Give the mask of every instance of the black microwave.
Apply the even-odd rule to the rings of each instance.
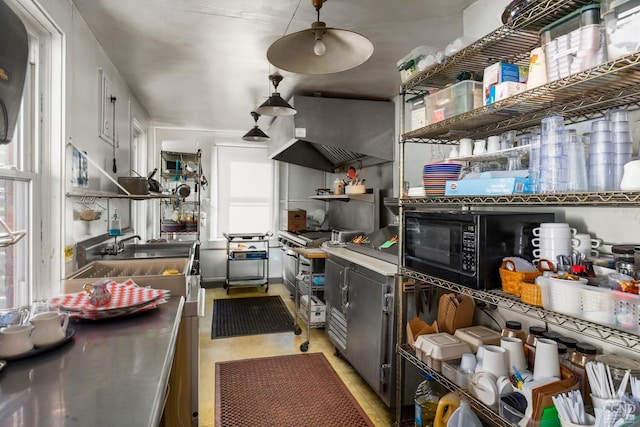
[[[404,240],[403,265],[408,268],[470,288],[487,290],[501,287],[499,268],[504,257],[517,256],[533,260],[531,240],[533,229],[543,222],[554,222],[554,213],[538,213],[479,211],[451,212],[406,211],[404,215]]]

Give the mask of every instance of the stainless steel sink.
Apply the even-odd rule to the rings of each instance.
[[[197,242],[165,242],[161,243],[139,243],[125,244],[124,251],[116,255],[111,256],[117,259],[158,258],[185,257],[195,256],[198,248]]]

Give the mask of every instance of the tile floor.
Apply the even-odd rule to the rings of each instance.
[[[215,362],[260,357],[301,353],[299,347],[306,337],[306,328],[299,337],[291,333],[266,334],[242,337],[211,339],[212,308],[214,299],[236,297],[263,296],[264,292],[261,288],[246,287],[233,289],[229,297],[223,288],[206,289],[206,316],[200,319],[200,374],[199,423],[200,427],[213,427],[215,423]],[[334,347],[325,336],[324,329],[311,329],[309,352],[323,352],[343,381],[377,427],[392,425],[393,414],[379,398],[346,361],[334,355]],[[280,295],[292,311],[294,302],[284,285],[270,285],[269,295]]]

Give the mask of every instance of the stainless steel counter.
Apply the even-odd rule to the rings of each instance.
[[[184,297],[175,296],[155,310],[124,318],[97,322],[71,321],[69,326],[76,331],[72,341],[49,352],[8,364],[0,374],[0,427],[115,426],[157,426],[160,421],[179,328],[185,301]]]
[[[350,262],[361,265],[379,274],[386,276],[394,276],[398,271],[397,265],[378,259],[344,248],[338,247],[323,246],[322,249],[329,254],[343,259]]]

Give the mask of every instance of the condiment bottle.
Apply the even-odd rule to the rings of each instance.
[[[636,271],[634,257],[634,245],[615,245],[610,249],[614,256],[615,268],[617,272],[623,274],[636,278]]]
[[[521,322],[517,321],[509,320],[505,322],[505,327],[501,331],[501,337],[509,337],[520,338],[524,344],[526,340],[526,335],[522,328]]]
[[[559,361],[561,365],[563,365],[568,368],[571,369],[571,363],[569,360],[569,356],[568,347],[562,343],[558,342],[557,345]]]
[[[529,333],[526,338],[525,345],[525,353],[527,357],[528,363],[528,369],[533,371],[535,358],[535,348],[537,343],[537,339],[543,337],[544,332],[546,332],[545,328],[537,326],[530,326],[529,329]]]
[[[557,332],[551,331],[546,331],[543,333],[543,337],[546,338],[550,339],[554,341],[559,342],[559,340],[561,336]]]
[[[334,194],[336,195],[340,195],[344,193],[344,183],[341,179],[337,178],[336,178],[334,182]]]
[[[575,352],[576,346],[578,341],[575,339],[570,337],[562,336],[561,336],[559,340],[559,343],[561,343],[567,346],[567,351],[568,359],[570,359],[572,354]]]
[[[585,370],[585,366],[588,361],[595,360],[597,352],[596,347],[588,343],[577,343],[575,352],[570,356],[571,368],[578,381],[579,390],[581,391],[585,405],[591,404],[590,389],[587,376]]]

